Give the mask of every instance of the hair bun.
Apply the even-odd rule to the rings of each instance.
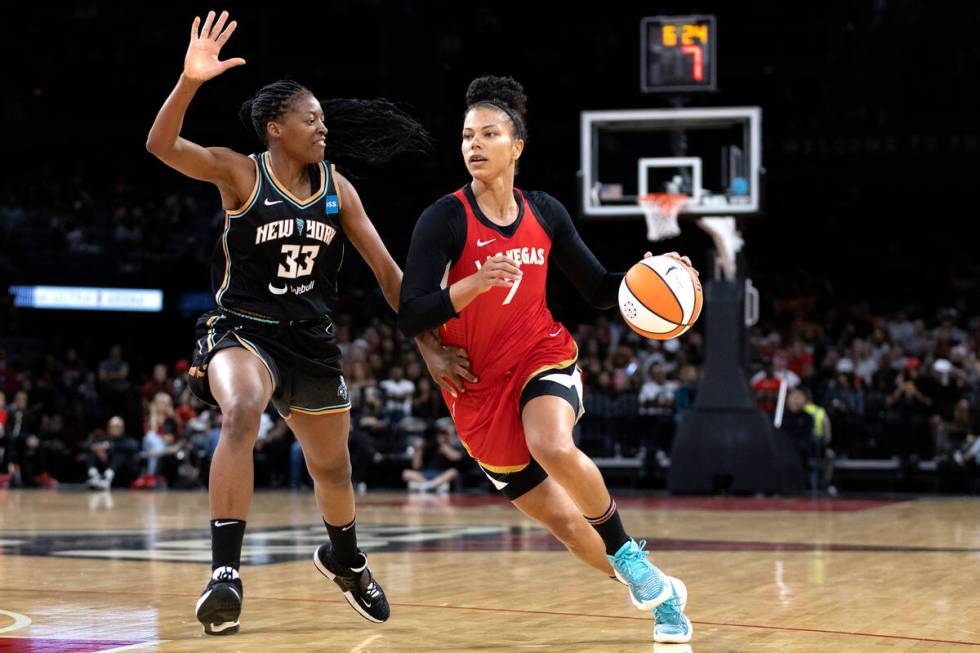
[[[472,80],[466,93],[466,102],[468,106],[488,101],[498,103],[502,103],[519,115],[521,119],[525,120],[527,98],[522,85],[512,77],[484,76]]]

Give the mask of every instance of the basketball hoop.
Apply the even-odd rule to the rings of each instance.
[[[649,241],[658,241],[678,236],[681,232],[678,222],[678,215],[688,198],[686,195],[673,193],[649,193],[638,197],[638,203],[645,215],[648,230],[647,237]]]

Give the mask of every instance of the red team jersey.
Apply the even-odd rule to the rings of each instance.
[[[470,455],[488,470],[504,473],[518,471],[531,461],[520,416],[520,395],[529,379],[541,371],[566,367],[577,360],[577,347],[568,330],[554,320],[546,304],[546,281],[552,241],[523,193],[517,190],[523,207],[516,230],[509,238],[480,222],[464,191],[460,190],[453,195],[466,208],[466,242],[461,254],[448,273],[448,285],[473,274],[491,256],[503,254],[519,262],[524,276],[512,287],[494,287],[478,296],[456,317],[441,325],[440,336],[444,344],[466,348],[477,384],[465,383],[465,391],[454,397],[443,389],[443,397],[455,422],[459,436]]]

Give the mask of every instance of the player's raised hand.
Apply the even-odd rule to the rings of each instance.
[[[236,20],[226,24],[228,12],[224,10],[215,22],[215,11],[209,11],[202,28],[200,17],[195,17],[192,27],[190,41],[185,58],[183,75],[189,80],[203,82],[219,75],[230,68],[246,64],[244,58],[234,58],[222,61],[218,57],[222,48],[237,27]]]
[[[502,254],[498,254],[488,258],[475,274],[480,284],[480,292],[484,292],[495,286],[506,287],[511,287],[521,278],[522,272],[519,266],[513,259]]]

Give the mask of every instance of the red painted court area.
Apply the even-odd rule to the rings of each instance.
[[[96,653],[144,643],[140,641],[126,640],[79,640],[36,638],[25,637],[21,638],[0,638],[0,653]]]

